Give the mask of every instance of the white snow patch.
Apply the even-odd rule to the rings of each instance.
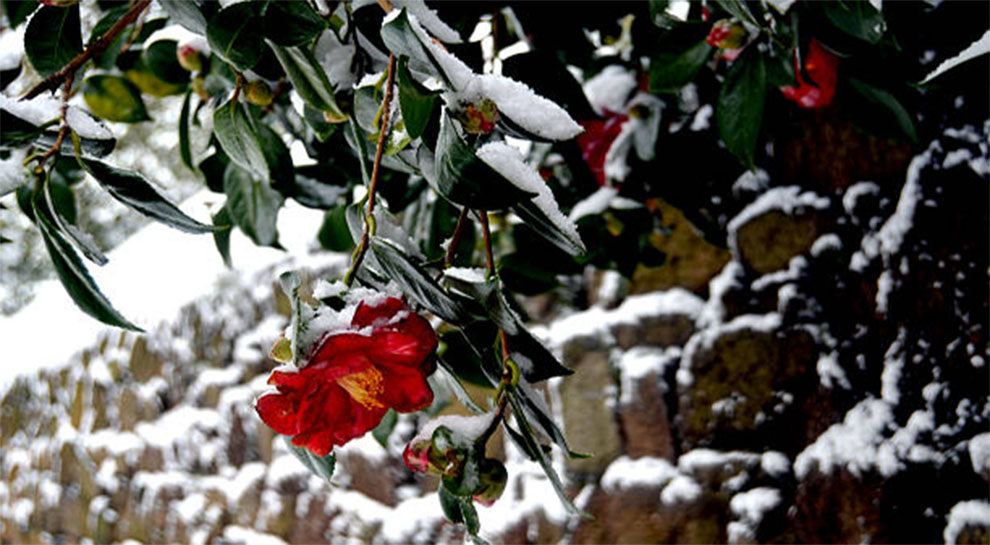
[[[685,346],[677,376],[678,383],[683,386],[690,386],[693,382],[693,376],[691,372],[691,367],[695,354],[700,350],[710,350],[717,339],[725,335],[744,330],[750,330],[756,332],[772,332],[778,329],[781,323],[781,315],[775,311],[764,315],[747,314],[739,316],[725,324],[715,325],[699,331],[690,338]]]
[[[669,482],[663,489],[660,496],[663,504],[667,506],[693,502],[701,496],[702,490],[699,484],[689,477],[685,475],[678,475]]]
[[[885,354],[884,359],[884,365],[881,376],[881,396],[883,400],[889,403],[893,406],[897,405],[900,399],[899,381],[900,381],[905,363],[904,358],[904,344],[906,336],[906,330],[902,326],[899,330],[897,338],[892,342]]]
[[[968,451],[973,469],[978,474],[986,474],[990,473],[990,432],[986,432],[977,435],[970,439],[968,445]]]
[[[890,405],[884,401],[870,398],[862,401],[847,412],[843,422],[832,425],[798,455],[794,463],[794,472],[799,479],[804,479],[816,466],[821,473],[828,475],[840,467],[846,467],[853,475],[860,476],[863,472],[878,468],[884,476],[892,475],[897,470],[897,460],[881,460],[880,446],[883,442],[883,435],[893,425],[893,415]]]
[[[632,71],[620,65],[609,65],[593,77],[586,81],[583,86],[584,92],[594,110],[600,115],[605,116],[608,112],[619,113],[625,112],[627,103],[631,94],[637,87],[636,78]]]
[[[618,361],[617,366],[620,374],[621,386],[620,403],[624,405],[630,404],[636,401],[637,386],[640,381],[652,375],[660,386],[661,392],[666,393],[669,388],[663,379],[667,366],[678,364],[682,349],[676,346],[665,349],[645,346],[635,346],[624,353]]]
[[[24,31],[27,25],[20,25],[16,31],[11,31],[7,29],[0,34],[0,70],[4,71],[16,68],[21,62],[24,56]]]
[[[232,545],[288,545],[285,541],[278,537],[273,535],[260,532],[246,527],[234,525],[229,525],[224,527],[223,536],[223,542]]]
[[[699,108],[694,117],[690,126],[690,130],[695,132],[707,130],[710,126],[710,119],[714,111],[713,107],[709,104],[705,104]],[[733,185],[733,191],[735,192],[737,186]]]
[[[736,180],[732,186],[733,195],[737,197],[744,193],[760,193],[766,190],[769,186],[770,178],[767,172],[762,169],[756,169],[755,171],[749,170],[744,171]]]
[[[459,33],[440,19],[435,10],[429,8],[423,0],[392,0],[394,11],[405,7],[409,14],[416,17],[417,21],[432,35],[442,42],[452,44],[456,44],[463,43]]]
[[[922,80],[922,84],[927,83],[945,72],[954,68],[959,65],[984,54],[990,52],[990,29],[980,38],[956,55],[940,63],[938,67]]]
[[[817,257],[826,252],[831,251],[840,251],[843,247],[841,240],[837,234],[833,233],[826,233],[817,238],[810,249],[810,253],[813,257]]]
[[[630,488],[639,487],[659,488],[679,476],[677,469],[666,459],[648,456],[632,459],[627,456],[621,456],[610,464],[603,475],[600,482],[602,489],[609,493],[617,493]]]
[[[584,199],[575,204],[568,217],[571,222],[575,222],[582,217],[589,215],[597,215],[607,210],[613,198],[617,196],[618,190],[612,187],[601,187]]]
[[[800,214],[802,210],[809,208],[819,210],[828,209],[830,201],[827,197],[821,197],[811,191],[801,192],[800,186],[789,186],[770,189],[745,208],[728,223],[728,241],[734,257],[738,260],[740,256],[737,237],[738,229],[765,213],[776,210],[788,214]]]
[[[479,95],[487,98],[494,102],[500,115],[504,115],[527,131],[542,138],[552,140],[569,140],[584,131],[561,106],[537,94],[527,84],[496,74],[484,74],[473,78],[461,94],[455,95],[457,102],[462,102],[467,98],[470,103],[472,95]]]
[[[775,451],[766,451],[761,456],[761,469],[769,475],[778,478],[784,477],[789,474],[791,470],[791,462],[787,456],[782,453]]]
[[[837,355],[834,351],[827,354],[823,354],[819,356],[816,367],[821,383],[825,388],[832,389],[837,385],[847,390],[852,388],[844,369],[840,366],[837,360]]]
[[[842,200],[843,208],[848,215],[852,216],[857,208],[859,200],[867,196],[874,197],[880,193],[880,187],[875,183],[866,181],[862,181],[849,186],[843,195]]]
[[[781,498],[779,490],[766,487],[759,487],[748,491],[739,493],[733,496],[730,502],[730,509],[735,516],[739,518],[739,522],[728,524],[729,543],[748,542],[755,538],[755,532],[766,513],[779,505]]]
[[[953,506],[948,516],[948,521],[943,534],[946,545],[955,545],[962,531],[967,527],[975,527],[981,529],[985,529],[990,526],[990,503],[983,500],[971,500],[960,502]]]
[[[445,426],[453,432],[454,441],[460,441],[466,444],[471,442],[478,437],[487,429],[495,415],[495,412],[478,415],[467,416],[455,415],[444,415],[436,417],[423,425],[411,443],[429,441],[435,430],[441,426]]]
[[[54,96],[43,94],[29,100],[21,100],[10,98],[0,94],[0,107],[15,116],[36,126],[40,126],[46,123],[60,118],[62,102]],[[76,106],[70,105],[67,110],[67,121],[72,130],[76,132],[80,137],[89,139],[104,140],[113,138],[112,132],[100,121]],[[50,128],[57,131],[57,124]]]
[[[887,314],[888,308],[889,296],[894,288],[894,281],[891,270],[886,269],[882,271],[877,280],[877,292],[875,297],[876,307],[876,311],[883,314]]]

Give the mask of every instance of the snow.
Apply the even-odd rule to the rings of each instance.
[[[446,520],[439,501],[432,493],[424,496],[407,499],[395,507],[388,516],[384,517],[381,537],[388,543],[427,543],[433,535],[435,527]]]
[[[683,386],[690,386],[693,382],[693,376],[690,370],[695,354],[700,350],[710,350],[717,339],[725,335],[744,330],[749,330],[757,332],[774,332],[781,326],[781,315],[775,311],[764,315],[748,314],[739,316],[727,323],[712,326],[695,333],[689,340],[685,346],[677,376],[678,383]]]
[[[462,91],[452,96],[457,98],[456,102],[474,102],[471,95],[479,95],[487,98],[494,102],[500,115],[507,117],[527,131],[541,138],[551,140],[569,140],[584,131],[561,106],[537,94],[525,84],[503,76],[494,74],[486,74],[474,77]]]
[[[671,506],[683,503],[689,503],[695,501],[701,496],[702,490],[699,484],[689,477],[684,475],[678,475],[669,482],[662,490],[660,495],[662,503],[667,506]]]
[[[644,487],[657,488],[664,485],[679,476],[677,469],[666,459],[648,456],[632,459],[627,456],[621,456],[610,464],[601,478],[600,485],[606,492],[615,493],[634,487]]]
[[[968,451],[973,469],[978,474],[990,474],[990,432],[985,432],[975,436],[969,440],[968,447]]]
[[[415,17],[420,24],[431,34],[442,42],[452,44],[458,44],[463,42],[458,32],[449,26],[439,18],[435,10],[429,8],[423,0],[391,0],[395,10],[406,8],[409,14]]]
[[[460,267],[449,267],[444,270],[444,276],[447,277],[464,282],[472,284],[480,284],[486,282],[487,278],[487,273],[485,269],[478,267],[474,268]]]
[[[955,545],[963,530],[968,526],[974,527],[985,530],[990,524],[990,503],[983,500],[971,500],[960,502],[953,506],[948,516],[948,521],[943,534],[946,545]]]
[[[621,113],[626,111],[626,104],[631,94],[637,87],[636,78],[632,71],[620,65],[609,65],[584,83],[583,90],[592,108],[600,115],[605,116],[608,112]]]
[[[259,485],[264,482],[265,474],[267,470],[267,466],[263,463],[259,462],[253,462],[242,465],[235,478],[224,484],[222,490],[226,495],[228,504],[233,509],[251,488]]]
[[[853,257],[850,268],[857,272],[861,272],[867,263],[881,255],[885,266],[889,265],[890,258],[899,251],[907,232],[912,228],[914,215],[917,204],[921,197],[920,172],[931,160],[932,148],[925,152],[913,158],[908,168],[906,180],[901,192],[895,211],[885,222],[878,232],[868,234],[863,238],[860,249]]]
[[[823,474],[830,475],[837,469],[844,467],[857,476],[873,469],[879,469],[884,476],[891,476],[898,468],[897,460],[891,458],[893,454],[889,449],[881,449],[884,433],[893,425],[893,414],[889,404],[881,400],[871,398],[862,401],[847,412],[843,422],[832,425],[798,455],[794,463],[794,472],[798,478],[803,479],[816,467]]]
[[[496,413],[488,413],[480,415],[465,416],[459,415],[444,415],[433,418],[422,426],[410,443],[417,443],[431,440],[435,430],[442,426],[446,427],[451,430],[454,440],[463,444],[468,444],[480,436],[489,426]]]
[[[481,160],[496,170],[512,183],[524,191],[537,194],[532,201],[554,225],[558,229],[567,236],[569,240],[583,250],[584,246],[576,227],[573,222],[563,215],[552,193],[546,183],[536,170],[526,164],[517,149],[503,142],[491,142],[478,149],[476,153]]]
[[[22,25],[15,31],[6,31],[0,34],[0,71],[6,71],[16,68],[20,63],[24,56],[23,37],[26,25]]]
[[[980,38],[956,55],[944,61],[923,79],[921,84],[926,84],[943,73],[949,71],[957,66],[977,57],[990,52],[990,30],[988,30]]]
[[[463,62],[444,48],[432,40],[414,14],[407,12],[410,27],[428,53],[435,59],[453,88],[448,91],[456,92],[465,89],[475,76],[472,70]],[[385,16],[382,23],[383,27],[400,14],[402,10],[394,9]],[[394,51],[402,51],[403,47],[393,47],[388,38],[383,34],[383,39],[388,47]],[[369,43],[365,38],[362,43]]]
[[[751,170],[744,171],[736,180],[732,186],[733,195],[739,196],[745,193],[758,193],[764,191],[769,186],[770,178],[766,171],[762,169],[756,169],[755,171]]]
[[[833,233],[827,233],[818,237],[812,245],[810,251],[810,255],[814,257],[818,257],[824,253],[831,251],[840,251],[843,247],[841,240],[837,234]]]
[[[676,346],[665,349],[643,346],[636,346],[625,352],[619,359],[617,365],[620,374],[621,388],[620,404],[627,405],[633,403],[636,399],[637,385],[640,381],[653,374],[663,393],[667,392],[668,386],[663,379],[667,367],[678,363],[681,353],[681,348]]]
[[[826,388],[831,389],[837,385],[847,390],[851,389],[851,385],[846,374],[844,369],[840,366],[837,360],[837,356],[835,352],[831,352],[828,354],[823,354],[819,356],[816,367],[820,380],[821,385]]]
[[[56,121],[60,118],[62,104],[61,100],[51,95],[43,94],[29,100],[19,100],[0,94],[0,107],[15,116],[36,126],[40,126],[51,121]],[[104,140],[113,138],[113,133],[101,122],[78,107],[70,105],[67,110],[67,121],[72,130],[76,132],[80,137],[89,139]]]
[[[769,475],[778,478],[782,478],[789,474],[791,470],[791,462],[785,454],[775,451],[766,451],[761,456],[761,469]]]
[[[880,194],[880,189],[878,185],[872,182],[866,181],[862,181],[848,187],[843,195],[842,200],[843,207],[846,213],[851,216],[855,214],[855,211],[858,206],[858,202],[863,198],[869,196],[874,197]]]
[[[760,455],[738,451],[724,452],[702,448],[696,448],[680,456],[677,461],[679,470],[686,474],[697,474],[705,469],[722,468],[733,464],[750,465],[760,463]]]
[[[568,216],[569,221],[576,223],[579,218],[586,216],[599,214],[607,210],[611,202],[618,194],[618,190],[612,187],[601,187],[587,197],[575,204]]]
[[[737,233],[740,228],[759,216],[774,210],[780,211],[786,214],[799,214],[804,209],[808,208],[820,210],[829,208],[830,200],[826,197],[821,197],[810,191],[802,192],[799,186],[776,187],[767,191],[745,208],[728,223],[728,241],[734,257],[738,260],[739,256]]]
[[[690,130],[695,132],[707,130],[710,126],[710,120],[714,110],[710,104],[705,104],[699,108],[694,117],[690,126]],[[732,189],[735,191],[735,184]],[[747,171],[748,174],[751,171]]]
[[[755,537],[755,532],[766,513],[775,508],[781,502],[780,490],[766,487],[760,487],[734,495],[730,501],[730,509],[740,520],[736,522],[730,522],[728,526],[728,543],[751,542]]]
[[[304,481],[308,479],[310,472],[308,468],[293,454],[286,452],[272,460],[266,478],[266,487],[271,488],[276,487],[282,483],[298,479]]]
[[[697,320],[699,328],[703,329],[720,324],[724,321],[726,312],[722,300],[726,293],[734,287],[742,287],[741,279],[746,275],[742,266],[738,261],[729,261],[720,272],[709,281],[709,299],[705,302]]]
[[[223,537],[223,542],[232,545],[288,545],[285,541],[275,536],[259,532],[242,526],[229,525],[224,528]]]
[[[884,364],[881,376],[881,398],[894,406],[898,405],[900,398],[899,382],[903,373],[905,348],[904,344],[907,332],[905,328],[901,327],[898,332],[898,336],[891,344],[885,354],[884,359]]]

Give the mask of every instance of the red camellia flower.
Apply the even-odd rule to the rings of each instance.
[[[805,109],[818,109],[830,105],[834,97],[837,83],[837,74],[838,58],[822,46],[813,38],[810,43],[807,57],[805,61],[805,70],[812,81],[810,83],[805,81],[797,61],[797,55],[795,51],[795,70],[798,87],[786,86],[780,88],[783,95]]]
[[[433,402],[433,394],[425,378],[436,370],[435,352],[438,338],[429,323],[421,316],[411,312],[401,299],[387,298],[375,307],[361,303],[356,310],[349,329],[328,334],[318,342],[307,364],[296,372],[273,371],[267,383],[277,386],[277,392],[261,396],[255,407],[262,420],[277,433],[292,437],[292,443],[320,456],[328,455],[335,445],[342,445],[376,427],[389,408],[402,412],[414,412],[428,407]],[[360,330],[370,328],[370,334]]]
[[[609,148],[622,129],[622,124],[629,120],[626,114],[605,111],[606,119],[586,121],[578,123],[586,130],[577,136],[576,141],[582,152],[582,157],[589,166],[600,186],[604,186],[606,182],[604,167],[605,159]]]

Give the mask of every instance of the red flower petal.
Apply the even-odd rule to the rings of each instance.
[[[407,310],[407,307],[401,299],[390,297],[378,305],[373,307],[365,304],[363,302],[359,304],[351,323],[355,328],[361,328],[373,325],[379,319],[387,321],[403,310]]]
[[[384,380],[384,390],[380,395],[379,399],[387,405],[402,413],[414,412],[427,408],[432,404],[434,395],[425,378],[418,370],[381,366],[381,370]]]
[[[255,407],[259,416],[272,430],[284,435],[295,435],[299,432],[298,420],[298,403],[289,397],[281,394],[267,394],[258,399]]]

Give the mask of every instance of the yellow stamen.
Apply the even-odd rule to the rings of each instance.
[[[382,374],[375,367],[369,367],[362,371],[343,376],[337,380],[338,385],[347,391],[353,399],[368,409],[379,408],[385,407],[382,403],[378,401],[378,396],[384,391]]]

